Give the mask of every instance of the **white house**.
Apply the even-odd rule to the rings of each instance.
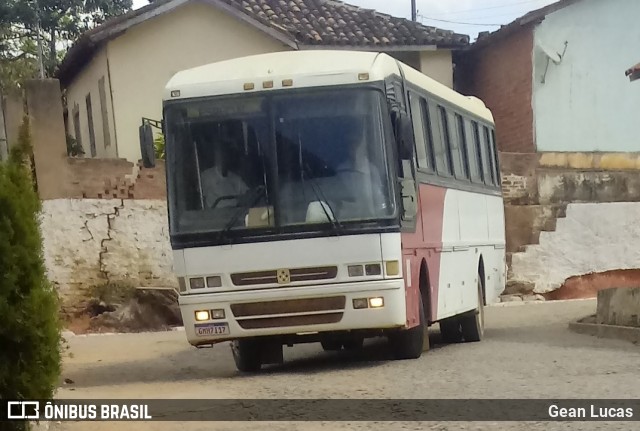
[[[453,86],[452,52],[468,45],[469,37],[332,0],[159,0],[147,6],[114,19],[84,34],[69,51],[59,70],[58,77],[66,90],[68,133],[82,143],[87,157],[125,158],[134,162],[139,159],[138,128],[143,117],[160,120],[162,91],[167,81],[179,70],[227,59],[268,52],[322,48],[383,51],[393,55],[448,86]]]

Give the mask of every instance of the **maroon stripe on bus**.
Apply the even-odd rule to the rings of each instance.
[[[438,299],[440,276],[440,266],[443,229],[443,219],[446,188],[430,185],[423,184],[419,185],[418,210],[415,232],[407,232],[402,234],[403,258],[411,260],[411,274],[404,277],[411,277],[411,287],[407,295],[407,325],[411,327],[417,325],[418,310],[417,301],[419,293],[420,268],[423,260],[426,262],[429,276],[430,296],[430,309],[425,311],[431,321],[437,320]]]

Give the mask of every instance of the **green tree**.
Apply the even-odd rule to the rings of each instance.
[[[65,48],[71,44],[84,32],[91,29],[112,17],[120,15],[132,9],[132,0],[2,0],[6,3],[0,7],[0,26],[7,28],[15,36],[29,39],[33,43],[37,42],[39,36],[43,46],[43,61],[47,76],[53,76]],[[21,55],[22,51],[14,54]]]
[[[0,400],[46,399],[51,397],[59,376],[60,366],[60,329],[57,296],[45,276],[42,254],[42,242],[38,220],[40,205],[27,165],[30,145],[28,123],[25,119],[20,134],[19,145],[13,148],[8,162],[0,163],[0,347]],[[12,422],[10,429],[23,429],[24,424]]]

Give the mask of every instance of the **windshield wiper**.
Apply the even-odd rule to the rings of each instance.
[[[338,235],[343,232],[343,228],[340,222],[337,217],[334,209],[320,187],[310,173],[310,169],[306,163],[303,164],[304,170],[309,177],[309,180],[311,184],[311,187],[316,197],[319,201],[324,213],[327,218],[331,223],[331,225]],[[329,207],[329,211],[331,211],[331,216],[326,208],[324,204]],[[304,176],[303,181],[304,183]]]
[[[255,197],[254,197],[246,203],[237,209],[223,229],[220,231],[219,238],[223,237],[231,230],[243,213],[252,208],[259,200],[263,196],[262,192],[266,189],[264,185],[260,185],[254,189]]]

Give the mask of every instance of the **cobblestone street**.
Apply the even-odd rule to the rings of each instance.
[[[66,357],[63,376],[74,381],[59,389],[58,398],[124,398],[128,399],[163,398],[511,398],[639,398],[640,348],[633,344],[575,334],[566,329],[568,323],[595,311],[595,300],[569,302],[504,304],[488,307],[486,315],[487,327],[485,340],[479,343],[448,345],[440,344],[437,324],[431,335],[432,349],[418,360],[396,361],[389,360],[384,341],[371,340],[359,355],[323,352],[319,343],[286,348],[284,365],[268,367],[258,375],[242,375],[236,372],[228,345],[222,344],[210,349],[197,350],[187,345],[183,332],[69,337],[71,357]],[[203,423],[193,422],[179,424],[166,422],[126,423],[127,430],[194,430],[287,429],[315,430],[350,429],[418,429],[451,430],[528,429],[561,430],[632,429],[633,423],[386,423]],[[53,423],[52,431],[87,430],[87,423]],[[101,422],[91,424],[92,431],[120,429],[123,423]]]

